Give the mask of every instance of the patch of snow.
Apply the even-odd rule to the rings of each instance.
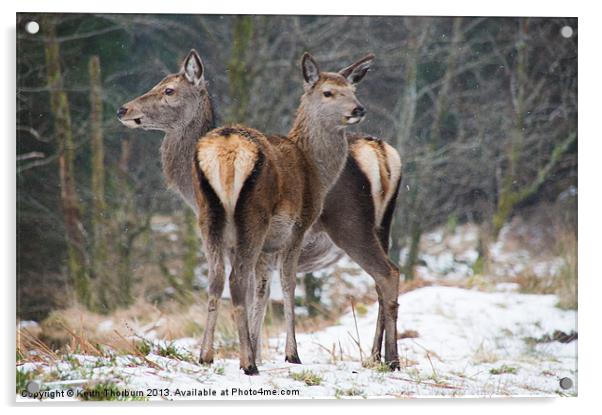
[[[495,290],[501,292],[518,292],[520,288],[520,285],[516,283],[508,283],[504,282],[506,283],[499,283],[495,285]]]
[[[172,396],[152,399],[201,399],[196,396],[174,396],[175,391],[216,390],[216,396],[206,396],[202,399],[265,399],[261,391],[299,390],[298,398],[395,397],[424,397],[440,395],[463,396],[558,396],[560,378],[567,377],[577,381],[577,340],[566,344],[557,342],[539,343],[530,341],[559,330],[568,333],[576,329],[576,312],[556,308],[557,298],[552,295],[529,295],[507,290],[500,292],[483,292],[458,288],[433,286],[418,289],[399,296],[398,331],[416,330],[419,337],[397,340],[403,369],[397,372],[384,372],[362,366],[360,358],[368,358],[377,317],[377,305],[369,306],[366,313],[354,319],[352,312],[342,315],[337,324],[315,332],[297,334],[299,353],[304,365],[284,363],[284,334],[269,340],[264,351],[265,361],[259,365],[260,376],[248,377],[241,372],[235,359],[217,359],[211,367],[150,354],[146,358],[152,365],[135,356],[120,356],[113,362],[90,356],[77,356],[80,363],[88,369],[89,379],[116,379],[120,386],[132,390],[145,390],[149,388],[168,388]],[[82,368],[73,369],[68,361],[49,364],[37,363],[20,366],[19,370],[60,371],[63,380],[81,379]],[[199,339],[187,338],[176,341],[178,349],[197,356]],[[292,378],[292,373],[309,370],[321,379],[315,387]],[[290,399],[295,397],[276,395],[267,399]],[[576,394],[576,386],[562,393]],[[52,388],[60,389],[63,385],[47,384]],[[229,391],[229,396],[222,396],[223,391]]]
[[[166,234],[170,234],[178,232],[179,228],[177,225],[171,222],[163,223],[162,221],[161,223],[152,221],[151,224],[151,229],[156,232]]]
[[[111,320],[105,320],[98,325],[98,330],[101,332],[108,332],[112,330],[114,325],[113,321]]]
[[[34,329],[39,327],[39,325],[36,321],[28,320],[22,320],[24,321],[19,321],[17,324],[17,328],[20,329],[27,329],[29,330]]]

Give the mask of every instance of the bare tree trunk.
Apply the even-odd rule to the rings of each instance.
[[[413,280],[415,276],[415,266],[417,262],[419,253],[419,248],[422,234],[422,230],[419,223],[416,222],[412,224],[410,239],[410,243],[405,263],[402,269],[406,280],[407,281]]]
[[[81,213],[74,175],[74,160],[75,154],[68,98],[64,90],[61,71],[59,43],[56,38],[56,32],[55,21],[50,17],[45,17],[43,23],[47,33],[47,39],[45,47],[45,57],[47,72],[47,80],[50,93],[50,104],[54,120],[55,135],[59,146],[59,166],[60,196],[67,241],[68,261],[67,265],[69,276],[74,287],[77,300],[86,306],[90,307],[91,294],[85,246],[85,232],[81,220]]]
[[[100,62],[98,56],[92,56],[89,61],[90,97],[91,167],[92,215],[91,221],[93,234],[93,240],[91,256],[91,273],[96,281],[96,290],[98,294],[98,307],[107,312],[111,307],[107,288],[111,288],[112,280],[107,262],[107,230],[105,190],[104,148],[102,127],[103,107]]]
[[[250,99],[250,92],[251,80],[248,66],[246,61],[249,49],[252,47],[251,42],[253,34],[253,17],[246,15],[234,16],[235,21],[232,44],[232,51],[228,66],[229,95],[231,100],[228,122],[237,122],[241,123],[245,122],[248,115],[248,106]]]
[[[506,221],[512,210],[516,202],[512,196],[516,173],[518,160],[520,156],[524,139],[523,131],[524,125],[524,113],[525,91],[527,79],[526,73],[527,43],[526,35],[527,27],[527,22],[523,19],[519,19],[518,24],[518,39],[516,43],[516,69],[513,75],[512,83],[515,87],[515,92],[513,97],[514,111],[514,126],[511,139],[507,151],[507,158],[508,164],[506,173],[502,180],[501,187],[499,191],[497,210],[494,214],[492,222],[492,228],[493,240],[497,239],[502,226]]]

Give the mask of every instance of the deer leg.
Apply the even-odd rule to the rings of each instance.
[[[225,281],[223,256],[221,252],[218,248],[207,249],[207,258],[209,265],[208,310],[205,329],[202,341],[201,351],[199,361],[202,364],[212,364],[214,355],[213,345],[214,347],[214,334],[217,318],[219,303],[222,296]]]
[[[348,255],[374,279],[379,297],[379,311],[372,351],[374,356],[380,356],[384,329],[385,351],[385,361],[393,370],[399,367],[397,348],[396,330],[397,318],[397,299],[399,287],[399,268],[389,260],[375,231],[367,228],[364,230],[359,227],[349,231],[345,231],[345,224],[335,223],[334,222],[323,222],[329,235],[335,244],[345,251]]]
[[[246,375],[255,375],[259,374],[255,361],[251,345],[248,322],[247,305],[247,291],[249,288],[249,280],[253,273],[253,262],[246,258],[242,258],[238,254],[233,263],[232,272],[229,279],[230,291],[234,310],[234,314],[239,336],[240,350],[240,366]]]
[[[270,277],[268,263],[268,257],[265,255],[261,255],[255,269],[255,294],[254,301],[251,313],[250,325],[250,331],[251,345],[257,362],[261,362],[261,333],[266,310],[270,294]]]
[[[300,254],[301,236],[298,241],[294,242],[292,247],[284,256],[281,266],[280,275],[284,301],[284,310],[286,330],[285,361],[290,363],[301,364],[301,361],[298,355],[295,333],[295,316],[294,309],[295,305],[294,298],[296,283],[296,269],[298,258]]]
[[[399,271],[394,268],[382,285],[385,287],[383,291],[384,325],[385,327],[385,362],[392,370],[396,370],[400,369],[397,345],[397,328],[398,306],[399,278]]]
[[[382,354],[382,345],[384,334],[384,312],[382,296],[380,290],[377,285],[376,289],[378,297],[378,314],[371,356],[374,362],[380,362]]]

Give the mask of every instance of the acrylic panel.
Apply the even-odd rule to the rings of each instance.
[[[363,399],[428,397],[577,396],[577,19],[556,17],[459,17],[17,13],[17,35],[17,292],[16,401],[63,401]]]

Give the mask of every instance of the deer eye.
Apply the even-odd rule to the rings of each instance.
[[[175,90],[171,88],[166,88],[164,91],[165,95],[171,96],[172,95],[175,93]]]
[[[323,94],[324,97],[332,97],[333,95],[334,94],[330,91],[324,91]]]

